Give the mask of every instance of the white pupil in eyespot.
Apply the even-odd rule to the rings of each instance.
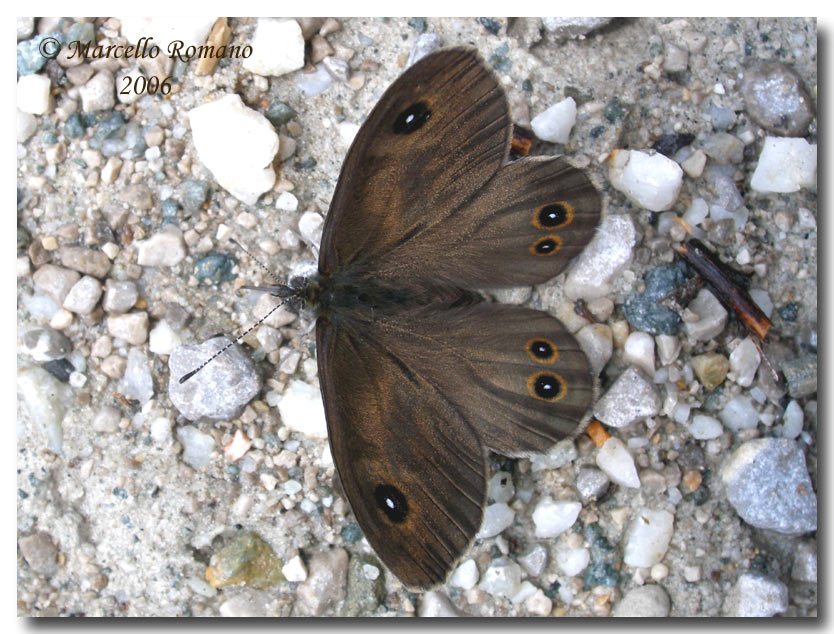
[[[406,124],[410,124],[414,119],[414,114],[409,114],[406,118]]]
[[[393,510],[395,509],[395,505],[393,500],[390,498],[386,498],[385,500],[386,506]]]

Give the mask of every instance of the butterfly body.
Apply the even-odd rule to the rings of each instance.
[[[473,540],[481,524],[486,497],[487,450],[516,457],[547,449],[558,440],[579,433],[592,399],[594,382],[586,356],[559,321],[542,311],[487,302],[478,290],[541,283],[556,275],[591,239],[600,217],[600,198],[587,176],[560,158],[530,158],[508,163],[511,128],[506,96],[490,71],[473,49],[453,48],[436,52],[415,63],[388,89],[361,128],[345,160],[324,226],[317,277],[283,286],[275,293],[298,298],[317,313],[317,357],[331,450],[345,493],[365,536],[386,565],[410,588],[426,588],[441,584]]]

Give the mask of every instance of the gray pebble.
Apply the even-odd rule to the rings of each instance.
[[[787,383],[788,391],[792,398],[797,399],[812,395],[817,392],[817,355],[807,352],[801,352],[799,356],[787,359],[780,364],[780,368],[784,375]]]
[[[384,577],[381,571],[381,565],[375,558],[365,555],[351,557],[348,570],[346,597],[341,611],[341,616],[348,617],[371,614],[385,598],[385,590]],[[376,569],[376,576],[369,576],[365,571]]]
[[[130,398],[137,400],[143,404],[153,397],[154,389],[149,360],[141,348],[131,348],[128,354],[126,367],[118,388],[119,392]]]
[[[71,288],[63,303],[63,307],[67,310],[76,314],[87,315],[91,313],[95,308],[102,293],[101,283],[93,277],[85,275]]]
[[[349,68],[347,62],[332,56],[328,56],[323,59],[322,63],[327,71],[330,73],[333,78],[339,81],[346,82],[349,75]]]
[[[44,369],[40,367],[29,367],[18,370],[17,381],[17,390],[28,414],[28,419],[23,419],[30,427],[36,430],[44,440],[44,446],[58,455],[62,452],[63,440],[62,422],[68,407],[72,400],[72,390]]]
[[[665,617],[669,615],[670,609],[670,599],[665,589],[659,585],[644,585],[630,590],[613,609],[612,616],[617,617]]]
[[[817,583],[817,554],[816,541],[797,541],[793,555],[793,562],[791,570],[791,578],[798,581],[813,583]]]
[[[176,191],[177,199],[185,210],[194,213],[198,213],[208,197],[209,189],[207,182],[188,179],[178,186]]]
[[[50,264],[45,264],[33,273],[33,280],[36,288],[56,300],[60,306],[63,302],[72,287],[81,277],[78,272],[62,267]]]
[[[148,313],[143,311],[111,316],[107,320],[107,327],[110,335],[123,340],[133,345],[141,345],[147,340],[149,324]]]
[[[735,112],[730,108],[722,108],[710,102],[706,110],[707,115],[710,117],[713,129],[720,131],[725,131],[731,129],[735,123],[736,119]]]
[[[608,489],[610,481],[607,475],[599,469],[593,468],[581,468],[577,476],[575,484],[582,501],[586,503],[600,498]]]
[[[442,39],[437,33],[427,32],[420,35],[410,53],[406,63],[407,68],[429,53],[443,45]]]
[[[85,84],[79,88],[79,93],[81,97],[83,112],[87,113],[111,109],[115,104],[115,78],[112,72],[108,70],[101,70]]]
[[[726,132],[718,132],[711,135],[704,140],[702,144],[703,151],[712,159],[723,164],[737,164],[742,162],[743,158],[744,144],[740,139],[733,135]]]
[[[612,18],[608,17],[542,17],[542,23],[547,31],[557,38],[573,38],[584,35],[609,23]]]
[[[67,68],[65,72],[67,78],[74,86],[80,86],[88,82],[95,72],[95,71],[89,64],[82,64],[69,68]]]
[[[744,68],[744,76],[740,86],[747,112],[754,121],[771,132],[785,136],[804,136],[813,117],[813,106],[812,101],[799,76],[793,69],[779,62],[773,61],[756,61]]]
[[[724,616],[743,617],[770,617],[785,611],[788,606],[788,588],[782,583],[764,575],[752,573],[744,573],[739,578],[727,596],[722,607]]]
[[[53,575],[57,570],[57,559],[58,551],[49,534],[43,532],[39,532],[32,535],[18,538],[18,546],[25,560],[32,570],[40,574],[47,575]]]
[[[48,327],[43,328],[38,328],[27,331],[23,336],[23,348],[35,361],[42,362],[47,362],[66,357],[72,350],[72,344],[70,340],[60,332]]]
[[[801,534],[817,530],[817,499],[809,477],[804,454],[796,442],[788,439],[761,438],[749,441],[740,446],[722,468],[721,475],[727,490],[728,499],[742,519],[753,526],[789,534]]]
[[[249,401],[257,395],[261,387],[261,380],[251,359],[242,352],[239,346],[233,346],[214,359],[184,383],[180,383],[180,378],[206,361],[229,341],[226,337],[216,337],[199,345],[181,346],[175,348],[169,358],[170,377],[168,386],[169,396],[175,407],[190,421],[205,418],[212,420],[227,420],[237,417]]]
[[[69,268],[100,279],[105,277],[112,267],[112,261],[101,251],[83,247],[69,246],[64,246],[59,249],[62,264]]]
[[[343,548],[335,548],[326,552],[313,555],[308,564],[308,577],[297,589],[298,597],[309,615],[319,616],[329,607],[336,604],[345,597],[348,565],[348,554]]]
[[[135,282],[129,280],[119,281],[108,279],[106,282],[106,288],[102,305],[105,311],[111,313],[124,313],[131,309],[136,303],[139,297],[138,288]]]
[[[728,211],[733,212],[744,204],[744,200],[733,180],[736,168],[731,165],[710,162],[705,169],[703,173],[703,177],[714,197],[709,203],[722,207]]]
[[[457,608],[448,596],[441,592],[437,591],[430,591],[425,593],[420,597],[420,601],[417,613],[419,617],[452,617],[469,616]]]
[[[653,383],[644,376],[642,372],[632,366],[624,371],[594,407],[594,415],[602,422],[609,426],[616,427],[623,427],[643,418],[656,415],[660,410],[662,403]]]

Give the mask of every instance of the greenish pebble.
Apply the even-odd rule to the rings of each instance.
[[[799,310],[799,306],[794,302],[788,302],[786,305],[779,309],[778,313],[781,318],[786,321],[793,322],[797,319]]]
[[[510,71],[511,66],[511,61],[507,56],[509,51],[509,47],[507,43],[504,43],[490,56],[489,61],[493,69],[504,72]]]
[[[292,119],[297,115],[296,111],[287,103],[280,101],[273,101],[268,107],[266,111],[266,117],[273,125],[278,126],[286,123]]]
[[[497,36],[499,34],[501,27],[500,23],[490,18],[484,17],[476,18],[480,24],[490,33]]]
[[[609,586],[616,586],[619,582],[619,574],[617,567],[619,560],[617,549],[606,538],[598,524],[591,524],[585,527],[583,536],[590,547],[591,562],[585,572],[583,580],[586,590],[598,585]]]
[[[369,614],[382,602],[385,596],[384,576],[381,564],[374,557],[361,555],[351,557],[348,568],[347,585],[346,595],[341,612],[341,616],[350,617]],[[379,575],[374,579],[370,579],[366,576],[364,566],[369,565],[376,567],[379,571]]]
[[[218,588],[233,584],[244,583],[248,586],[256,588],[265,588],[272,587],[285,580],[281,570],[283,563],[275,554],[271,546],[256,534],[252,532],[243,532],[236,535],[218,552],[211,557],[211,565],[206,572],[206,578],[213,587]]]
[[[357,523],[349,523],[341,530],[341,536],[344,542],[350,544],[358,542],[363,535],[361,530]]]
[[[617,97],[613,97],[606,105],[604,109],[604,116],[612,124],[622,119],[625,115],[628,109]]]
[[[680,317],[678,313],[663,306],[658,302],[671,294],[691,276],[683,261],[670,265],[657,266],[645,275],[646,290],[641,294],[633,293],[628,297],[624,306],[624,313],[629,323],[636,329],[655,335],[661,334],[672,335],[677,334],[680,323]]]
[[[81,116],[79,113],[75,112],[68,117],[64,125],[65,134],[72,138],[78,138],[83,136],[85,132],[85,127]]]
[[[176,188],[176,193],[177,197],[185,210],[192,213],[198,212],[207,199],[209,191],[209,186],[207,182],[188,179]]]
[[[522,89],[526,92],[532,92],[533,88],[533,84],[531,80],[529,79],[525,79],[522,83]]]
[[[31,39],[18,42],[17,47],[17,75],[24,75],[34,74],[44,67],[48,60],[40,51],[40,46],[42,41],[48,38],[56,40],[61,44],[65,42],[63,33],[57,31],[38,35]]]
[[[75,23],[66,31],[66,38],[68,42],[78,41],[84,44],[93,42],[95,38],[95,32],[94,25],[88,22],[86,23]]]
[[[218,283],[234,279],[233,268],[236,263],[236,259],[230,255],[217,253],[210,253],[199,261],[195,267],[195,274],[199,282]]]
[[[101,120],[105,118],[105,116],[101,116],[96,113],[85,113],[81,115],[82,119],[82,123],[85,128],[88,128],[94,126]]]
[[[31,237],[28,231],[23,226],[17,225],[17,249],[26,249],[31,242]]]
[[[729,371],[730,367],[729,360],[724,356],[718,353],[712,352],[707,353],[695,356],[691,360],[692,367],[698,379],[706,390],[711,391],[723,383]]]
[[[408,20],[407,24],[420,34],[424,33],[427,29],[427,23],[425,18],[421,17],[413,17]]]
[[[592,139],[596,139],[604,133],[606,129],[606,127],[602,125],[599,125],[592,128],[589,133]]]
[[[49,147],[57,143],[57,137],[54,132],[48,131],[43,133],[41,137],[41,144],[45,147]]]
[[[112,138],[122,132],[125,126],[125,119],[123,114],[118,111],[112,111],[109,115],[99,121],[94,132],[94,137],[102,141]]]
[[[181,207],[177,201],[172,198],[168,198],[162,202],[161,209],[162,207],[162,214],[164,219],[176,219],[176,218]]]

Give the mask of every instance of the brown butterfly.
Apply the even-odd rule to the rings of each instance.
[[[411,66],[387,90],[360,129],[346,157],[324,226],[317,278],[272,288],[274,295],[298,298],[317,311],[318,364],[332,454],[345,492],[365,536],[385,564],[410,588],[426,588],[442,583],[472,541],[482,522],[487,486],[487,449],[508,456],[522,456],[548,449],[554,442],[577,433],[592,400],[593,382],[589,362],[576,341],[560,322],[544,312],[487,302],[475,289],[539,284],[555,276],[590,240],[600,219],[600,197],[587,176],[560,158],[526,158],[508,163],[512,129],[506,94],[475,50],[452,47],[432,53]]]

